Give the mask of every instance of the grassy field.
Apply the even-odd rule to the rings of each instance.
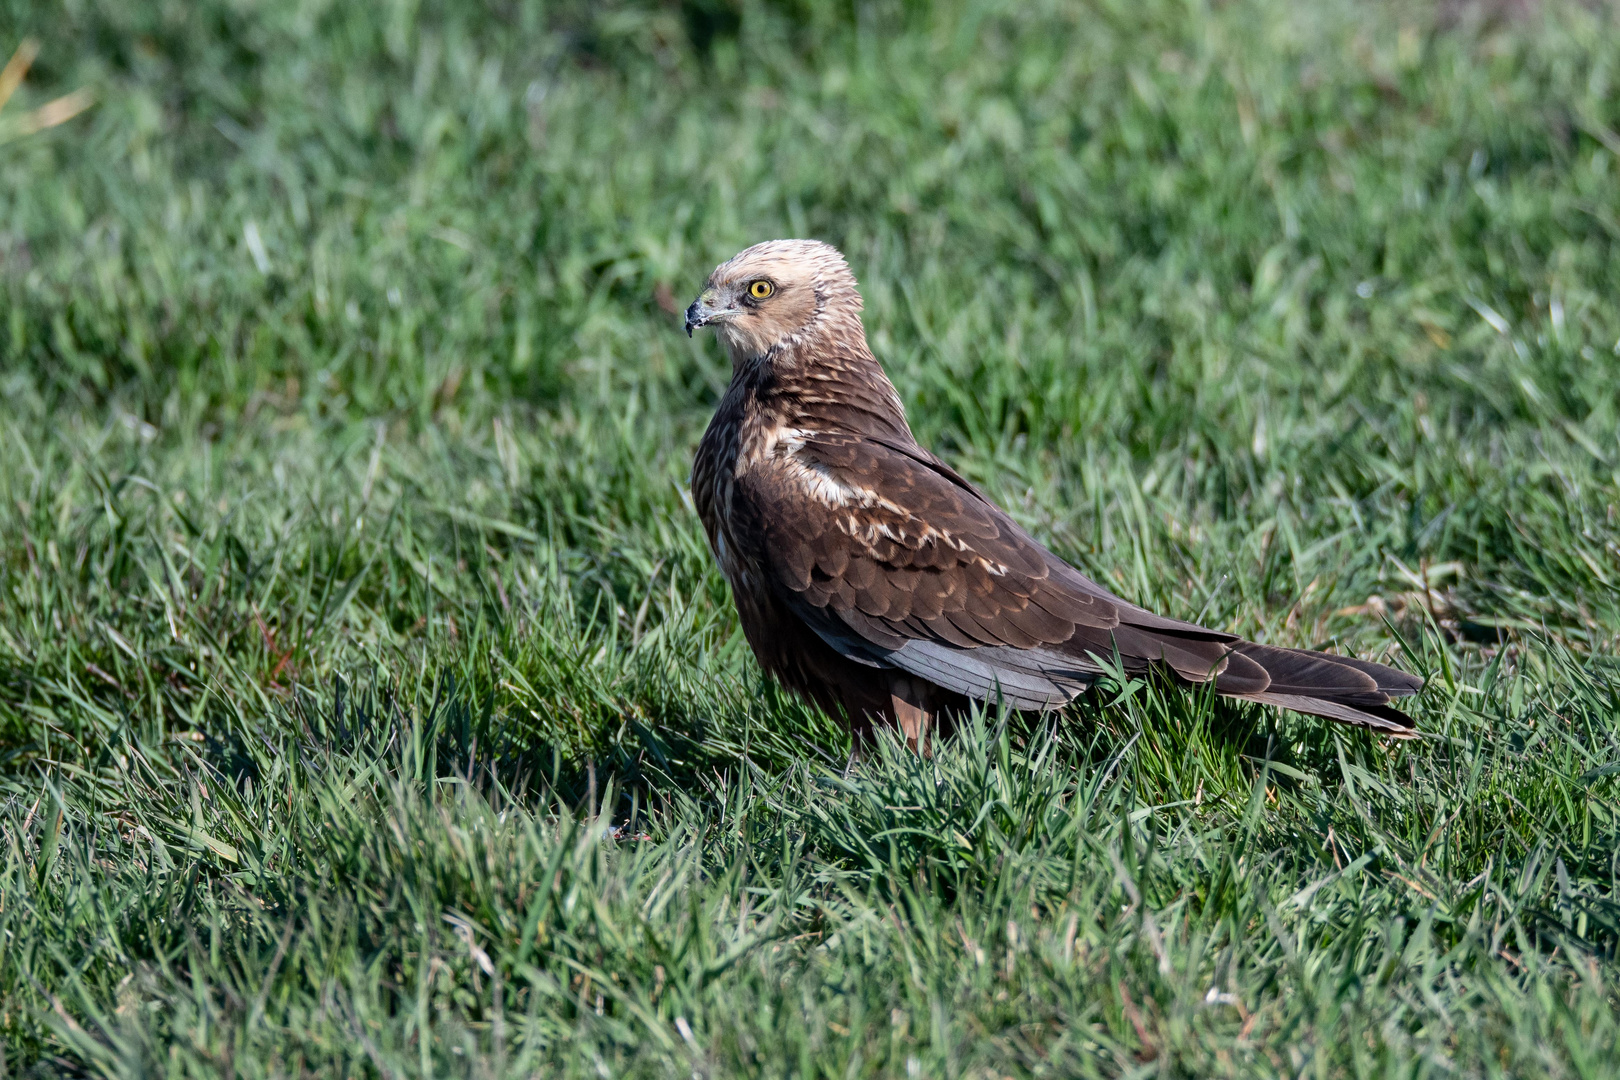
[[[1476,8],[1271,0],[917,3],[210,0],[0,0],[0,54],[32,34],[41,53],[0,124],[0,1076],[945,1077],[1620,1076],[1620,21],[1553,4],[1504,21]],[[753,241],[791,234],[840,244],[864,286],[869,335],[929,444],[1067,558],[1132,600],[1271,642],[1351,650],[1426,674],[1417,742],[1393,746],[1330,724],[1120,679],[1060,716],[982,716],[927,763],[888,743],[842,778],[850,744],[838,725],[767,685],[742,640],[685,490],[692,449],[730,372],[713,338],[686,339],[676,317],[714,263]],[[98,99],[84,116],[30,135],[30,110],[83,86]]]

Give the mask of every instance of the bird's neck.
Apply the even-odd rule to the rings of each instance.
[[[883,438],[909,443],[915,442],[895,388],[871,352],[857,322],[856,333],[829,334],[819,333],[784,343],[760,355],[747,358],[734,357],[733,386],[752,399],[758,411],[789,427]]]

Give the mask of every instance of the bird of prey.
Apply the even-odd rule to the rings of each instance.
[[[732,361],[732,379],[696,452],[691,491],[712,549],[731,588],[745,635],[764,670],[834,715],[842,713],[860,739],[878,723],[897,725],[910,746],[927,754],[932,727],[974,701],[1040,711],[1067,704],[1116,663],[1132,674],[1158,668],[1186,686],[1213,683],[1217,693],[1403,736],[1413,735],[1413,721],[1389,702],[1420,690],[1423,680],[1383,665],[1340,655],[1270,646],[1154,613],[1112,594],[1047,550],[987,497],[914,439],[896,391],[866,343],[856,280],[840,251],[820,241],[778,240],[752,246],[716,268],[685,315],[686,332],[713,325]]]

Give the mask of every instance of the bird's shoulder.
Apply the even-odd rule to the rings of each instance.
[[[875,521],[946,515],[986,524],[999,513],[966,481],[911,440],[888,438],[826,422],[825,416],[757,415],[741,429],[736,470],[739,477],[747,475],[746,493],[781,509],[792,503],[844,518],[856,510]]]
[[[1047,549],[959,473],[914,442],[843,431],[784,428],[771,431],[755,466],[738,476],[738,498],[745,502],[759,560],[786,594],[813,605],[907,620],[965,609],[995,621],[1015,613],[1028,631],[989,635],[990,641],[1066,641],[1075,625],[1115,627],[1123,616],[1143,625],[1204,633],[1203,629],[1151,614],[1111,593]]]
[[[780,424],[761,428],[745,453],[748,461],[738,469],[737,495],[756,524],[764,553],[781,580],[793,591],[820,595],[827,584],[835,595],[844,591],[834,582],[847,578],[854,588],[874,571],[900,583],[952,588],[950,580],[997,581],[1002,587],[1024,595],[1057,572],[1073,576],[1081,591],[1106,596],[1044,548],[962,476],[914,442],[851,431]]]

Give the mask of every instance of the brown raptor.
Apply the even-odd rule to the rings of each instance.
[[[686,314],[686,329],[714,325],[733,363],[732,380],[697,450],[691,489],[712,549],[731,587],[745,634],[764,670],[866,734],[873,723],[892,722],[925,754],[934,720],[976,700],[1032,711],[1061,706],[1089,687],[1116,655],[1129,673],[1159,668],[1187,685],[1214,682],[1215,692],[1404,736],[1413,735],[1413,722],[1389,702],[1420,690],[1423,680],[1380,664],[1327,653],[1270,646],[1153,613],[1112,594],[1051,553],[966,480],[915,441],[895,390],[866,343],[857,284],[842,254],[824,242],[780,239],[753,246],[717,267]]]

